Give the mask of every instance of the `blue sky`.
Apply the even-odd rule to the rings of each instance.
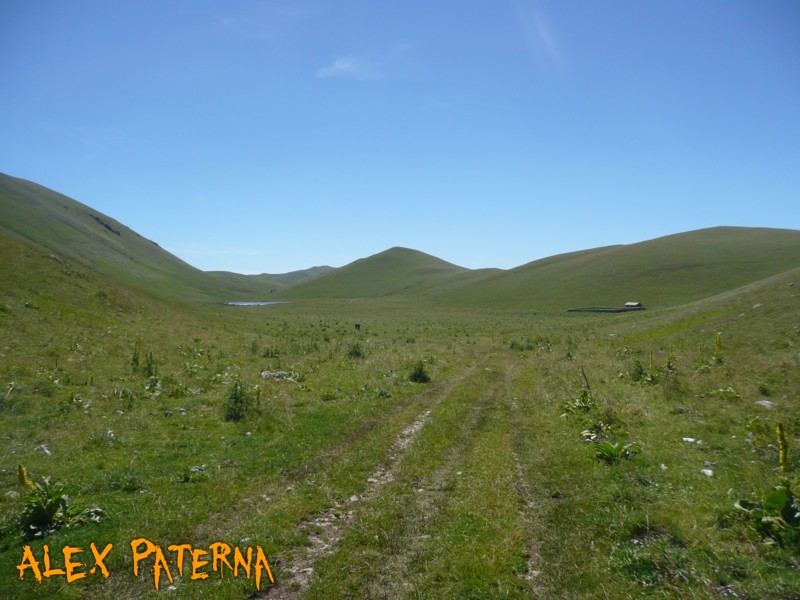
[[[511,267],[558,253],[646,239],[720,224],[800,229],[800,3],[794,1],[609,1],[451,0],[211,1],[4,0],[0,5],[0,171],[43,184],[109,214],[200,269],[279,273],[324,264],[339,266],[397,245],[414,248],[466,267]]]

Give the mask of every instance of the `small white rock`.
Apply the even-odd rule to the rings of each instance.
[[[42,452],[47,456],[51,456],[51,452],[46,444],[41,444],[34,449]]]
[[[775,408],[775,406],[773,402],[766,400],[759,400],[754,403],[755,405],[760,406],[769,410],[771,410]]]
[[[693,443],[696,441],[695,438],[687,437],[683,437],[682,440],[689,443]]]
[[[714,475],[713,470],[709,469],[703,469],[702,468],[701,473],[706,476],[711,477]]]
[[[661,470],[665,470],[664,471],[668,469],[668,467],[664,464],[662,463],[660,466]]]

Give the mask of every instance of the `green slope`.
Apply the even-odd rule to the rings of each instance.
[[[307,281],[335,270],[335,268],[328,266],[318,266],[307,269],[281,274],[270,274],[246,275],[224,271],[212,271],[206,273],[230,289],[235,286],[246,288],[257,284],[258,288],[269,294],[275,293],[292,285]]]
[[[415,296],[429,291],[448,282],[471,276],[471,271],[419,251],[399,247],[395,247],[378,254],[356,261],[311,281],[293,286],[281,295],[292,298],[355,298],[389,296]]]
[[[19,235],[43,247],[57,255],[79,263],[129,287],[163,298],[177,298],[206,301],[220,301],[236,298],[263,296],[270,287],[255,280],[214,277],[187,264],[116,220],[72,199],[32,182],[0,174],[0,228]]]
[[[597,305],[618,306],[627,301],[637,301],[652,308],[678,305],[724,292],[800,266],[800,231],[761,228],[717,227],[667,236],[635,244],[613,246],[560,255],[536,261],[456,289],[446,290],[436,297],[437,302],[447,303],[554,309]]]

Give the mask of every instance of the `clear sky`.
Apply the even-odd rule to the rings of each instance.
[[[200,269],[279,273],[325,264],[339,266],[397,245],[414,248],[466,267],[511,267],[558,253],[646,239],[720,224],[800,229],[800,4],[797,0],[543,1],[519,0],[71,0],[0,0],[0,172],[35,181],[107,213]]]

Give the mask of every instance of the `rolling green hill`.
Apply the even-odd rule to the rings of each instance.
[[[315,280],[284,289],[280,295],[291,298],[350,298],[383,297],[426,299],[442,305],[482,306],[558,310],[581,306],[619,306],[628,301],[640,301],[647,307],[668,307],[715,295],[800,266],[800,231],[758,228],[717,227],[668,236],[631,245],[618,245],[563,254],[532,262],[507,271],[497,269],[469,270],[414,250],[395,248],[352,263]]]
[[[224,271],[212,271],[206,273],[222,284],[228,289],[246,288],[251,287],[255,284],[261,290],[271,294],[297,283],[308,281],[336,269],[329,266],[318,266],[282,274],[271,274],[245,275]]]
[[[178,298],[196,301],[225,301],[235,299],[263,299],[272,290],[313,277],[331,268],[323,267],[279,275],[248,276],[224,272],[205,273],[184,262],[114,219],[68,197],[29,181],[0,174],[0,228],[20,236],[48,250],[58,256],[71,260],[130,287],[161,298]]]
[[[477,272],[453,264],[419,251],[399,247],[395,247],[388,250],[354,262],[306,283],[299,284],[284,291],[283,296],[294,298],[356,298],[390,296],[417,296],[442,286],[453,285],[457,282],[474,278]],[[486,270],[478,276],[496,272],[495,270]]]
[[[758,228],[717,227],[668,236],[635,244],[612,246],[560,255],[536,261],[455,289],[443,292],[435,298],[440,302],[449,303],[554,309],[584,306],[619,306],[628,301],[640,301],[647,307],[675,306],[730,290],[800,266],[800,231]]]
[[[618,306],[627,301],[638,301],[651,308],[675,306],[724,292],[800,266],[800,231],[762,228],[719,227],[671,235],[644,242],[586,250],[544,258],[507,271],[496,269],[469,270],[416,250],[396,247],[338,268],[318,267],[285,274],[242,275],[228,272],[203,272],[187,264],[114,219],[65,196],[31,182],[0,174],[0,228],[29,240],[51,252],[93,270],[121,284],[157,297],[201,301],[284,299],[389,297],[431,301],[443,306],[528,308],[557,311],[580,306]]]

